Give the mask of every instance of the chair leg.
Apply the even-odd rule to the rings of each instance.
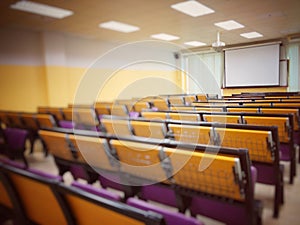
[[[263,207],[263,203],[261,201],[255,200],[255,214],[256,218],[255,223],[257,225],[262,225],[262,217]]]
[[[282,165],[280,165],[280,177],[281,175],[280,180],[281,180],[280,185],[281,189],[280,187],[280,202],[283,206],[285,200],[284,197],[284,166]]]
[[[49,154],[49,152],[44,142],[42,140],[42,145],[44,153],[44,155],[46,158]]]
[[[46,157],[48,157],[49,153],[47,149],[48,148],[43,148],[45,158]]]
[[[70,167],[62,164],[58,162],[55,160],[55,162],[59,172],[59,175],[62,176],[67,172],[70,171]]]
[[[25,156],[24,157],[24,153],[22,156],[22,159],[24,163],[26,168],[28,168],[29,165],[27,160]]]
[[[274,203],[273,214],[273,218],[278,218],[279,216],[279,209],[282,201],[281,198],[281,191],[282,187],[281,186],[281,182],[278,182],[275,186],[275,194]]]
[[[30,139],[29,137],[30,147],[30,154],[33,154],[34,150],[34,146],[35,140],[32,136]]]
[[[280,217],[279,216],[279,210],[281,205],[284,204],[284,182],[283,178],[284,174],[284,165],[280,165],[279,172],[280,170],[279,181],[275,186],[275,191],[274,208],[273,217],[276,218]]]
[[[95,183],[98,179],[99,178],[99,174],[94,172],[87,171],[88,179],[88,183],[91,184]]]
[[[191,217],[192,217],[196,218],[197,216],[197,214],[196,214],[191,211],[190,212]]]
[[[183,196],[179,193],[176,192],[176,200],[178,211],[182,213],[185,213],[186,210],[191,201],[191,198],[188,198]]]
[[[296,154],[298,151],[298,162],[300,165],[300,148],[298,144],[296,144],[298,143],[294,144]]]

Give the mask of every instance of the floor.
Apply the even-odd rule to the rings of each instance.
[[[296,177],[293,185],[290,185],[288,181],[289,169],[289,163],[283,163],[285,166],[285,204],[281,207],[280,211],[280,215],[278,219],[274,219],[272,216],[273,212],[273,205],[274,187],[268,185],[256,184],[255,190],[255,194],[256,198],[262,201],[264,206],[263,213],[263,225],[300,225],[300,164],[297,168],[297,172],[298,176]],[[41,145],[37,142],[35,146],[35,152],[31,155],[27,154],[27,157],[30,167],[39,169],[43,171],[52,173],[57,174],[57,170],[54,163],[53,158],[49,156],[45,158],[41,152]],[[199,220],[200,219],[207,225],[221,225],[222,223],[206,218],[199,216]],[[68,173],[64,174],[64,179],[67,183],[72,181],[72,176]]]

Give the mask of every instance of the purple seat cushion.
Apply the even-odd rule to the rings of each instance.
[[[26,165],[24,163],[16,162],[18,161],[13,161],[7,158],[0,158],[0,162],[1,162],[8,165],[21,169],[26,169]]]
[[[75,127],[75,123],[72,121],[64,120],[60,120],[59,122],[59,126],[63,128],[69,129],[73,129]]]
[[[253,162],[253,166],[257,169],[257,182],[265,184],[273,185],[276,184],[277,180],[277,176],[280,176],[280,174],[276,174],[272,165],[256,163],[257,162]]]
[[[90,193],[98,196],[101,197],[112,200],[117,201],[121,201],[121,196],[118,195],[118,194],[111,192],[108,191],[104,189],[93,187],[92,185],[84,184],[74,181],[71,185],[75,187]]]
[[[1,158],[0,159],[1,162],[10,166],[15,167],[19,169],[23,169],[28,171],[39,176],[46,177],[44,178],[54,179],[59,181],[63,181],[62,177],[57,175],[50,174],[39,170],[38,169],[30,168],[26,168],[26,165],[22,163],[10,160],[11,159]]]
[[[166,225],[203,225],[203,223],[198,220],[194,218],[188,217],[180,213],[171,211],[154,205],[138,199],[134,198],[130,198],[127,200],[127,204],[134,207],[144,210],[148,210],[153,211],[162,215],[163,215],[164,219],[165,219]]]
[[[120,175],[114,174],[105,174],[101,175],[100,173],[99,178],[99,180],[102,187],[105,188],[110,188],[122,191],[124,191],[124,185],[123,185],[119,176]]]
[[[300,131],[294,131],[293,133],[294,143],[299,145],[300,143]]]
[[[168,205],[173,207],[177,207],[176,201],[176,197],[175,193],[173,189],[169,187],[165,187],[160,185],[158,185],[153,184],[153,185],[142,186],[140,196],[142,199],[155,201],[160,203]]]
[[[99,132],[100,131],[99,127],[95,126],[93,126],[89,128],[89,130]]]
[[[82,167],[84,166],[79,165],[75,165],[75,164],[71,166],[70,167],[70,172],[74,178],[74,179],[78,179],[80,178],[86,180],[88,179],[88,176],[84,168]]]
[[[206,198],[204,197],[196,196],[192,198],[192,199],[190,207],[190,210],[193,215],[197,215],[198,214],[209,217],[216,220],[223,222],[229,225],[236,225],[247,224],[247,214],[246,207],[240,206],[238,205],[211,199]]]
[[[6,128],[4,131],[4,133],[5,139],[10,149],[17,150],[17,149],[21,149],[25,150],[25,145],[28,134],[28,131],[22,129],[14,128]]]
[[[62,183],[63,180],[61,176],[57,175],[50,174],[33,168],[29,168],[26,170],[32,173],[45,178],[52,179],[59,181],[61,181]]]
[[[74,129],[83,130],[98,131],[100,131],[98,127],[94,126],[88,126],[81,124],[76,124],[76,127],[75,125]]]
[[[257,169],[253,166],[251,166],[250,170],[251,168],[252,183],[253,191],[253,193],[255,188],[255,184],[257,181],[257,175],[258,177],[257,173]]]
[[[280,160],[285,161],[290,161],[291,157],[290,156],[290,148],[289,144],[280,143]]]
[[[98,120],[101,121],[101,120],[104,115],[103,114],[99,114],[98,116]]]
[[[138,112],[133,111],[129,112],[129,117],[132,118],[138,118],[140,114],[139,113],[139,112]]]

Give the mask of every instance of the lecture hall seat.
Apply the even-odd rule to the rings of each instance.
[[[28,163],[24,153],[26,149],[26,140],[28,136],[28,131],[24,130],[25,129],[13,128],[7,128],[3,130],[4,134],[5,145],[2,146],[2,151],[8,158],[13,159],[22,159],[27,168],[28,164]]]

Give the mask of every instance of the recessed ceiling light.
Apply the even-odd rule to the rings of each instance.
[[[244,33],[240,34],[241,36],[249,39],[254,38],[264,37],[263,36],[263,35],[257,32],[247,32],[249,33]]]
[[[242,28],[245,26],[233,20],[229,20],[227,21],[219,22],[214,24],[214,25],[222,28],[226,30],[230,30]]]
[[[192,0],[190,1],[186,1],[171,5],[171,8],[193,17],[196,17],[212,13],[216,12],[215,11],[196,1]]]
[[[51,6],[45,4],[37,3],[29,1],[23,1],[25,0],[17,2],[16,3],[11,5],[10,8],[23,11],[37,14],[41,15],[55,18],[60,19],[70,16],[74,14],[73,11],[62,9],[57,7]]]
[[[100,23],[98,27],[108,29],[121,32],[128,33],[140,30],[140,28],[139,27],[127,24],[115,21],[107,21],[109,22]]]
[[[150,36],[153,38],[167,41],[171,41],[180,39],[179,37],[172,35],[171,35],[164,33],[161,33],[152,35]]]
[[[186,45],[197,47],[204,46],[208,44],[202,42],[196,41],[191,41],[183,43]]]

